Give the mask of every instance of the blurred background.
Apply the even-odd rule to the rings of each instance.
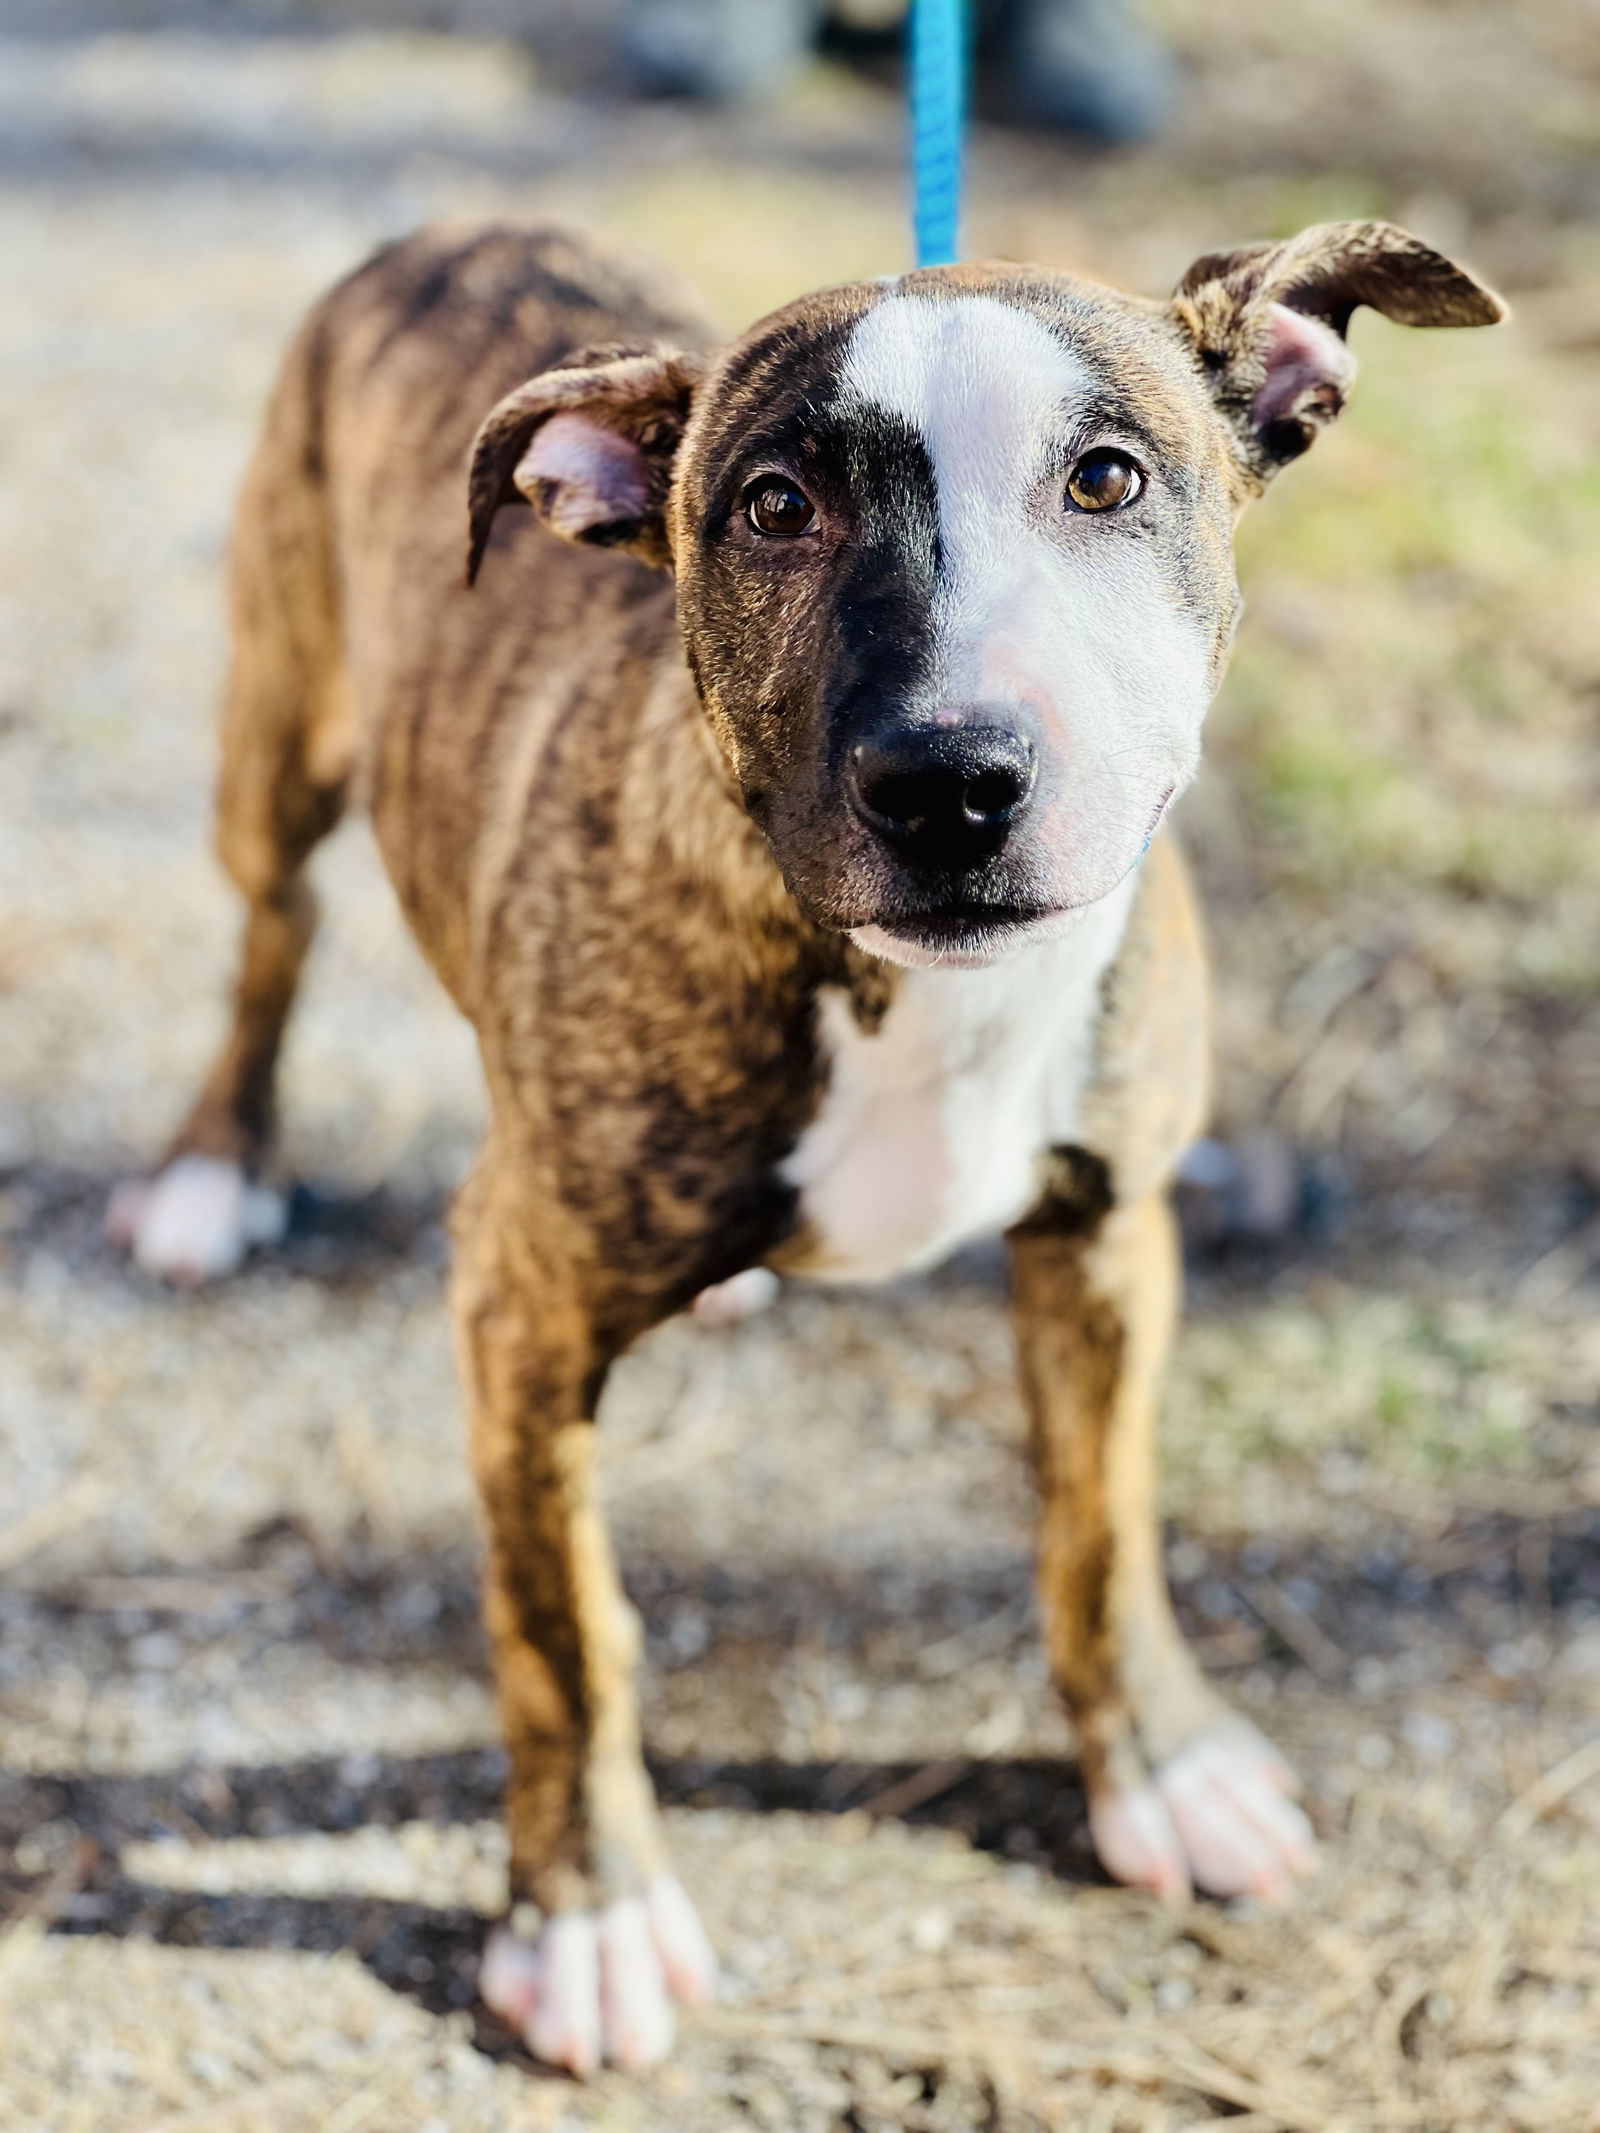
[[[1515,322],[1494,334],[1412,334],[1360,313],[1353,409],[1244,526],[1246,618],[1201,782],[1179,816],[1209,910],[1220,996],[1217,1130],[1185,1195],[1193,1295],[1168,1405],[1166,1493],[1179,1606],[1209,1668],[1298,1760],[1330,1857],[1292,1915],[1164,1914],[1096,1876],[1031,1609],[1028,1491],[996,1258],[872,1297],[803,1295],[732,1333],[666,1327],[619,1372],[605,1412],[609,1492],[627,1579],[647,1618],[647,1732],[684,1870],[726,1959],[728,1994],[658,2078],[577,2089],[533,2074],[471,1999],[481,1918],[501,1900],[495,1732],[475,1614],[475,1530],[442,1304],[443,1212],[480,1117],[470,1044],[402,933],[361,824],[342,831],[320,865],[328,916],[286,1062],[286,1158],[302,1184],[290,1241],[214,1294],[175,1298],[131,1273],[99,1241],[107,1189],[160,1150],[216,1038],[237,913],[206,844],[231,501],[277,357],[302,308],[377,242],[433,215],[571,217],[666,258],[733,328],[803,288],[909,263],[894,9],[558,0],[0,0],[0,1907],[0,2127],[468,2133],[529,2126],[833,2129],[1522,2128],[1593,2130],[1600,2046],[1600,17],[1592,0],[1098,0],[987,13],[967,244],[1164,293],[1196,253],[1337,216],[1388,215],[1465,258],[1513,299]]]

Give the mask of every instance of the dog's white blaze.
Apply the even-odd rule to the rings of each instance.
[[[819,1251],[807,1275],[828,1280],[873,1281],[932,1264],[964,1243],[999,1233],[1027,1212],[1037,1194],[1044,1151],[1073,1138],[1092,1053],[1102,979],[1122,938],[1135,890],[1131,877],[1060,936],[1021,948],[987,968],[904,971],[880,1029],[863,1031],[842,991],[822,994],[821,1023],[829,1080],[820,1110],[783,1167]]]
[[[1021,537],[1027,534],[1026,504],[1066,421],[1094,383],[1091,371],[1037,317],[990,296],[927,298],[896,295],[883,299],[864,315],[852,332],[842,374],[846,390],[915,427],[926,444],[935,474],[943,555],[936,620],[949,652],[972,647],[985,635],[994,603],[1006,593]]]
[[[841,375],[847,392],[913,425],[925,442],[936,480],[942,553],[933,614],[939,692],[946,703],[1006,702],[1032,705],[1044,725],[1043,745],[1061,766],[1049,854],[1063,902],[1085,902],[1106,893],[1136,859],[1160,802],[1193,775],[1211,686],[1209,650],[1200,625],[1182,609],[1144,543],[1086,538],[1064,547],[1041,517],[1053,500],[1039,493],[1048,476],[1064,478],[1063,447],[1097,380],[1090,368],[1034,314],[991,296],[888,296],[873,306],[853,329]]]

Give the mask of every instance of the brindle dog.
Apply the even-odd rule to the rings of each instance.
[[[1096,1845],[1112,1874],[1159,1889],[1278,1894],[1314,1864],[1311,1836],[1277,1755],[1203,1683],[1170,1613],[1153,1504],[1153,1418],[1179,1283],[1165,1188],[1205,1105],[1205,965],[1181,861],[1158,826],[1192,771],[1238,613],[1230,537],[1239,509],[1339,411],[1354,370],[1343,335],[1358,304],[1418,327],[1489,324],[1502,307],[1465,272],[1395,228],[1362,222],[1201,259],[1168,304],[1138,301],[1060,273],[998,265],[932,270],[808,296],[728,345],[572,236],[499,228],[429,232],[387,249],[319,304],[289,354],[247,482],[233,557],[233,662],[224,723],[219,848],[249,907],[231,1036],[158,1179],[120,1195],[114,1221],[145,1268],[182,1281],[228,1272],[280,1216],[265,1179],[276,1054],[314,921],[303,865],[359,788],[411,926],[480,1041],[493,1123],[455,1214],[454,1310],[488,1536],[486,1608],[510,1761],[511,1913],[486,1955],[484,1996],[553,2062],[646,2064],[671,2044],[671,2003],[710,1992],[710,1951],[666,1859],[641,1754],[631,1679],[638,1645],[595,1498],[593,1421],[610,1363],[645,1330],[695,1302],[712,1317],[759,1302],[781,1274],[878,1279],[1003,1230],[1043,1502],[1040,1584],[1053,1666],[1077,1729]],[[469,591],[459,555],[463,482],[470,496]]]

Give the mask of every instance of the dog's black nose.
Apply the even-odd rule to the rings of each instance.
[[[956,871],[976,866],[998,852],[1032,792],[1036,757],[1031,741],[1011,728],[990,726],[908,727],[865,738],[852,749],[847,772],[851,801],[862,819],[915,863]]]

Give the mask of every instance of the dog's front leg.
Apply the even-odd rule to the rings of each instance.
[[[1155,1436],[1159,1386],[1176,1312],[1180,1276],[1174,1226],[1165,1198],[1153,1194],[1099,1217],[1069,1199],[1050,1202],[1011,1235],[1014,1318],[1042,1497],[1039,1578],[1052,1666],[1077,1730],[1096,1849],[1113,1876],[1179,1898],[1194,1884],[1218,1895],[1280,1896],[1316,1863],[1310,1827],[1289,1796],[1293,1780],[1277,1752],[1205,1684],[1174,1619],[1164,1577],[1155,1496]]]
[[[571,1252],[529,1237],[525,1198],[516,1224],[498,1206],[485,1169],[468,1189],[458,1210],[454,1303],[474,1466],[488,1524],[485,1607],[509,1762],[510,1916],[490,1939],[481,1980],[485,2001],[523,2035],[536,2056],[584,2074],[604,2059],[637,2068],[664,2056],[673,2038],[672,2000],[703,2002],[714,1987],[714,1960],[689,1900],[670,1873],[641,1751],[633,1682],[639,1639],[637,1620],[620,1588],[595,1489],[593,1411],[610,1357]]]

